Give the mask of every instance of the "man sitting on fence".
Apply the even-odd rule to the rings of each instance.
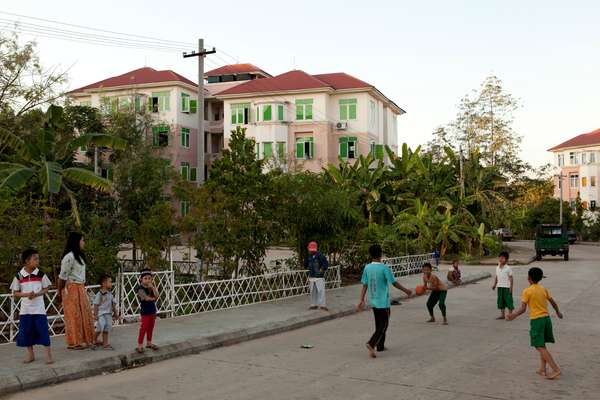
[[[312,241],[308,246],[309,255],[305,258],[304,267],[308,269],[309,273],[309,282],[311,297],[311,306],[308,308],[312,310],[319,308],[328,312],[326,305],[325,288],[325,280],[324,278],[325,272],[328,268],[328,262],[325,256],[321,253],[317,251],[318,247],[316,242]]]

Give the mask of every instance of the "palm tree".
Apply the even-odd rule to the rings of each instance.
[[[40,195],[49,203],[52,203],[53,197],[61,193],[67,194],[71,205],[71,209],[76,225],[81,226],[76,197],[68,184],[73,183],[79,184],[103,191],[108,191],[112,188],[110,181],[95,175],[93,171],[87,169],[74,166],[74,156],[77,149],[82,146],[94,145],[116,149],[123,149],[127,143],[122,139],[109,135],[93,133],[83,134],[78,137],[65,141],[60,140],[66,125],[62,107],[51,105],[46,113],[43,126],[34,135],[31,141],[25,141],[11,132],[5,131],[0,131],[0,141],[14,153],[8,157],[9,161],[0,162],[0,190],[6,189],[16,192],[22,190],[28,185],[40,191]]]

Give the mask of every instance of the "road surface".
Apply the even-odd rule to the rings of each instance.
[[[564,372],[558,381],[547,381],[535,374],[539,357],[529,345],[528,319],[525,315],[513,322],[496,321],[495,296],[489,280],[449,291],[447,301],[450,326],[426,323],[425,297],[410,300],[399,306],[393,307],[387,342],[388,350],[375,359],[368,359],[364,344],[372,332],[373,324],[371,311],[286,333],[186,357],[169,360],[140,368],[15,394],[9,399],[92,399],[96,400],[167,399],[396,399],[474,400],[479,399],[600,399],[600,247],[573,246],[569,263],[552,257],[533,264],[542,267],[547,277],[542,282],[552,293],[566,315],[563,320],[553,319],[557,343],[549,347]],[[516,299],[527,284],[526,273],[529,266],[515,267]],[[302,344],[312,344],[313,349],[301,349]]]

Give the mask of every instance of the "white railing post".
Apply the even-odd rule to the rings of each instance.
[[[14,327],[15,323],[14,317],[15,313],[15,304],[14,297],[10,295],[10,314],[8,320],[10,328],[9,329],[9,341],[13,341],[15,337]]]
[[[171,319],[174,315],[175,305],[175,284],[173,263],[172,250],[170,246],[169,248],[170,270],[169,282],[170,284],[170,291],[169,289],[170,296],[169,301],[170,315]]]

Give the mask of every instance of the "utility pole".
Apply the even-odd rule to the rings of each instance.
[[[204,47],[204,39],[198,39],[198,51],[193,51],[191,54],[183,53],[183,58],[194,57],[198,57],[198,97],[197,101],[198,127],[197,159],[197,173],[198,185],[202,185],[205,180],[205,176],[204,172],[205,168],[205,154],[204,141],[205,137],[204,128],[204,77],[204,59],[206,55],[216,53],[215,47],[208,52]]]
[[[560,193],[559,196],[560,196],[559,209],[559,223],[562,228],[563,222],[563,188],[562,179],[563,177],[562,172],[560,174],[556,175],[558,177],[558,181]]]
[[[465,198],[464,197],[465,191],[464,183],[463,166],[463,154],[462,147],[463,146],[459,145],[459,163],[460,179],[459,177],[460,183],[460,191],[461,199]]]

